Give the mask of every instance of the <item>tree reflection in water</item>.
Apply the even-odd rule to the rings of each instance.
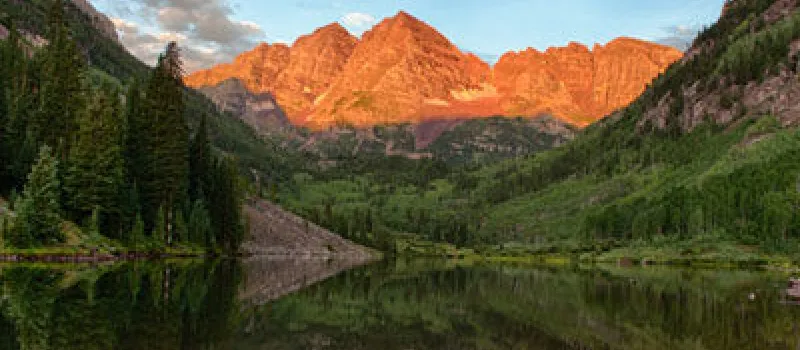
[[[432,260],[388,261],[344,271],[351,263],[319,260],[247,261],[183,261],[176,263],[136,263],[82,268],[5,266],[1,269],[2,295],[0,302],[0,349],[465,349],[797,349],[800,344],[800,307],[790,304],[785,275],[754,271],[726,271],[600,267],[594,269],[542,268],[508,265],[466,265]]]

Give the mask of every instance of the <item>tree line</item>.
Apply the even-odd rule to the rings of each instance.
[[[235,252],[243,237],[245,228],[240,210],[242,191],[235,162],[229,157],[215,153],[210,144],[205,115],[192,134],[187,123],[187,103],[180,52],[176,43],[170,43],[146,79],[136,79],[122,84],[112,79],[93,84],[89,77],[93,73],[83,52],[79,49],[65,20],[63,0],[54,0],[50,11],[44,36],[48,43],[39,48],[32,45],[16,30],[11,19],[4,20],[10,36],[0,44],[0,192],[11,200],[15,215],[11,223],[0,226],[8,243],[16,247],[29,247],[62,243],[66,240],[63,223],[70,221],[83,226],[85,233],[101,235],[134,245],[147,241],[169,246],[178,242]]]

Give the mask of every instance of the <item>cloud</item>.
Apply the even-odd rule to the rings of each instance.
[[[672,46],[680,50],[684,51],[688,50],[701,29],[701,26],[685,25],[674,25],[672,26],[664,27],[663,29],[667,34],[663,37],[656,40],[656,42],[665,45]]]
[[[345,14],[341,19],[341,22],[346,26],[351,28],[355,30],[361,30],[365,29],[373,24],[377,21],[375,17],[371,15],[363,13],[355,12]]]
[[[238,54],[255,46],[258,42],[266,39],[267,35],[260,26],[252,22],[236,20],[232,18],[235,9],[225,0],[128,0],[113,9],[122,18],[116,18],[114,21],[123,43],[132,53],[149,64],[154,64],[156,59],[169,41],[177,41],[182,50],[187,71],[190,72],[211,66],[220,62],[229,61]]]

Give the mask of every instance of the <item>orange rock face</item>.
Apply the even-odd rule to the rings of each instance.
[[[457,113],[458,101],[453,92],[479,90],[490,82],[490,67],[473,55],[464,54],[446,38],[431,27],[402,11],[397,16],[384,20],[371,30],[365,33],[339,76],[325,95],[320,98],[307,122],[310,126],[319,127],[340,123],[364,126],[385,123],[415,122],[442,109],[448,114]],[[432,113],[424,113],[429,106]]]
[[[506,53],[493,68],[474,55],[463,52],[433,28],[403,11],[382,21],[358,40],[337,24],[329,25],[298,39],[292,47],[264,44],[240,56],[233,62],[195,73],[186,78],[187,85],[197,87],[215,85],[231,77],[240,78],[253,92],[272,92],[294,123],[319,129],[338,124],[365,126],[387,123],[419,122],[423,120],[491,116],[495,115],[524,116],[550,114],[578,125],[586,125],[633,101],[653,78],[682,56],[681,52],[672,48],[629,38],[619,38],[605,45],[595,45],[592,50],[581,44],[573,43],[561,48],[551,48],[542,53],[534,49]]]
[[[283,44],[261,44],[251,51],[241,54],[230,64],[221,64],[210,69],[195,72],[185,78],[186,85],[194,87],[215,86],[222,82],[231,78],[237,78],[243,81],[248,89],[255,93],[269,92],[274,94],[293,122],[298,123],[303,122],[303,115],[309,113],[315,99],[327,90],[332,80],[338,76],[357,43],[357,39],[338,24],[332,24],[317,30],[312,34],[298,38],[291,48]]]
[[[591,51],[581,44],[573,43],[564,48],[552,48],[543,53],[532,49],[517,53],[513,52],[504,54],[494,68],[495,83],[502,96],[502,106],[505,113],[515,115],[531,115],[549,113],[580,125],[585,125],[629,104],[643,92],[649,82],[682,56],[681,52],[672,48],[628,38],[618,38],[604,46],[596,45]]]
[[[353,51],[358,40],[338,24],[332,24],[314,31],[311,35],[300,37],[291,48],[289,63],[279,75],[273,89],[286,112],[297,119],[310,112],[314,102],[319,96],[326,92],[335,78],[339,75]]]

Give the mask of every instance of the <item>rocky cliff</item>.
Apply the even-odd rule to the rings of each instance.
[[[186,77],[186,84],[194,87],[213,86],[231,78],[237,78],[245,82],[245,86],[252,92],[270,92],[277,96],[283,108],[287,111],[293,122],[302,123],[312,107],[315,100],[328,89],[335,77],[339,76],[358,40],[338,24],[332,24],[317,30],[309,35],[301,37],[290,47],[283,44],[261,44],[253,50],[242,54],[231,63],[219,65],[210,69],[199,71]]]
[[[535,115],[543,113],[551,113],[577,124],[588,124],[630,103],[643,92],[648,83],[671,64],[682,57],[682,53],[672,48],[628,38],[619,38],[605,45],[595,45],[592,50],[581,44],[571,42],[567,47],[547,49],[544,53],[531,48],[521,52],[511,52],[503,55],[494,68],[494,80],[502,99],[502,111],[508,115]]]
[[[290,126],[288,118],[275,99],[270,93],[256,93],[249,91],[241,81],[235,78],[231,78],[212,87],[204,87],[199,90],[216,104],[221,111],[231,113],[252,127],[261,134],[267,134],[281,131]]]
[[[93,26],[94,26],[109,38],[116,42],[119,42],[119,38],[114,24],[106,15],[96,10],[94,6],[90,4],[88,0],[72,0],[76,7],[86,14],[89,18]]]
[[[642,92],[650,81],[683,55],[673,48],[628,38],[619,38],[605,45],[595,45],[592,49],[574,42],[563,48],[552,48],[542,52],[533,49],[506,53],[493,68],[474,55],[463,52],[434,28],[405,12],[400,12],[396,16],[383,20],[358,40],[337,24],[329,25],[297,40],[292,46],[263,44],[235,59],[234,63],[224,64],[189,75],[185,81],[192,87],[215,85],[231,77],[240,78],[252,92],[272,92],[293,123],[319,129],[345,124],[357,126],[490,116],[530,116],[549,114],[577,125],[586,125],[631,102]]]

